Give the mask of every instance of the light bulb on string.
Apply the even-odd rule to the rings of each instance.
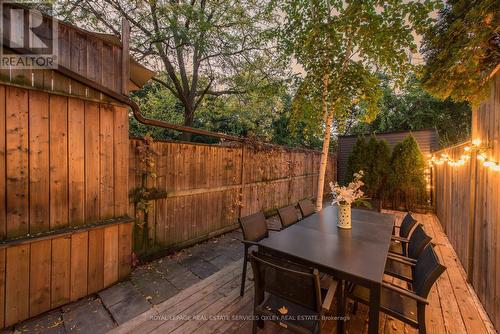
[[[488,167],[492,167],[496,165],[493,161],[485,161],[483,164],[483,166]]]

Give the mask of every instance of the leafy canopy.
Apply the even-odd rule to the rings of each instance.
[[[487,94],[487,85],[483,85],[491,72],[500,61],[500,13],[498,0],[449,0],[444,8],[440,11],[438,22],[425,36],[422,50],[426,61],[425,72],[423,76],[423,81],[425,88],[438,98],[445,99],[450,98],[456,101],[467,101],[477,105]]]
[[[443,148],[468,139],[470,135],[471,117],[471,108],[467,102],[455,102],[450,99],[440,100],[432,96],[422,88],[420,81],[414,75],[410,75],[404,85],[399,92],[395,93],[387,79],[383,79],[382,84],[384,95],[379,106],[381,110],[373,122],[369,124],[354,121],[346,130],[348,134],[360,134],[399,131],[419,130],[433,128],[438,129],[440,144]]]
[[[323,131],[321,125],[325,118],[322,99],[326,97],[328,113],[333,113],[339,125],[346,119],[346,115],[357,109],[360,119],[372,120],[380,109],[378,103],[382,96],[378,72],[383,73],[396,82],[401,82],[407,72],[413,67],[410,62],[410,54],[417,51],[413,33],[422,34],[432,22],[429,15],[438,5],[438,1],[433,0],[417,1],[407,1],[399,0],[390,2],[375,0],[360,1],[322,0],[276,0],[285,16],[279,31],[282,50],[304,68],[306,75],[297,92],[292,109],[298,120],[308,119],[307,124],[315,131]]]
[[[119,0],[61,0],[56,3],[59,17],[86,29],[109,33],[119,36],[122,18],[126,18],[131,24],[131,52],[135,59],[162,73],[161,78],[156,78],[179,102],[184,110],[183,121],[185,125],[193,125],[195,112],[208,96],[214,97],[245,94],[248,88],[240,73],[252,72],[254,83],[281,75],[283,68],[277,59],[271,30],[276,19],[267,1],[257,0],[223,0],[211,1],[203,0],[191,1],[185,0],[173,1],[155,0],[141,1]]]
[[[244,94],[225,95],[216,97],[210,96],[206,97],[199,107],[193,125],[197,128],[240,136],[256,137],[262,140],[274,140],[275,132],[273,125],[281,115],[286,113],[288,105],[286,101],[289,96],[286,91],[286,87],[284,83],[275,80],[261,81],[259,85],[252,85],[248,83],[253,80],[253,72],[243,73],[239,76],[245,77],[247,90]],[[179,100],[168,91],[163,85],[153,82],[132,95],[140,106],[143,114],[148,117],[167,121],[176,124],[183,124],[183,107]],[[178,132],[156,127],[151,127],[140,124],[131,116],[130,123],[130,132],[133,137],[142,137],[149,131],[155,139],[181,139]],[[193,136],[191,140],[201,142],[216,142],[219,140],[201,136]],[[299,145],[300,141],[289,144]]]

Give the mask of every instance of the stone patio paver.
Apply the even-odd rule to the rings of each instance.
[[[230,255],[226,254],[222,254],[208,261],[212,264],[218,268],[221,269],[223,268],[232,262],[234,262],[234,260]]]
[[[63,307],[63,315],[64,325],[67,333],[77,333],[100,334],[105,333],[115,327],[114,322],[107,310],[104,308],[100,299],[93,297],[88,297],[67,306]]]
[[[142,294],[148,300],[153,304],[157,304],[173,296],[180,291],[162,275],[158,272],[153,270],[140,268],[132,273],[131,280],[134,285]]]
[[[36,317],[32,319],[27,320],[17,327],[17,331],[20,333],[55,334],[67,334],[66,329],[63,320],[62,311],[59,309]]]
[[[102,291],[98,294],[104,306],[111,314],[114,320],[119,324],[121,324],[134,317],[148,310],[152,306],[140,292],[136,287],[135,288],[129,280],[115,285],[107,289]]]
[[[187,268],[197,276],[202,279],[206,278],[210,276],[219,270],[216,266],[205,260],[199,256],[194,256],[188,257],[179,262],[179,263]]]

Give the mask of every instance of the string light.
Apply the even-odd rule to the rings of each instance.
[[[451,159],[448,153],[441,153],[439,158],[432,154],[431,153],[430,158],[428,161],[430,168],[434,165],[442,165],[446,163],[450,166],[454,167],[463,166],[471,157],[471,152],[477,152],[477,159],[482,162],[482,166],[490,168],[495,171],[500,171],[500,164],[494,160],[490,159],[486,153],[487,148],[482,143],[480,139],[475,139],[471,141],[472,146],[464,146],[464,154],[462,154],[458,160]]]

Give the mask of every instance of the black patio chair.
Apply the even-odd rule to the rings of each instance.
[[[407,289],[382,281],[382,285],[380,299],[380,310],[388,315],[404,322],[419,330],[420,334],[426,334],[425,319],[425,307],[430,303],[427,299],[429,293],[433,285],[446,268],[440,264],[433,247],[428,245],[420,255],[417,262],[414,266],[414,279],[412,280],[411,289]],[[360,286],[352,285],[347,293],[347,297],[355,301],[355,305],[354,314],[356,311],[356,301],[368,305],[369,305],[369,290]]]
[[[389,253],[386,264],[385,271],[388,274],[392,276],[406,281],[411,282],[413,275],[412,269],[423,250],[430,244],[432,238],[425,233],[421,224],[418,224],[415,228],[409,240],[407,252],[407,257],[399,253]]]
[[[298,204],[300,210],[303,218],[307,217],[315,213],[315,208],[311,200],[307,199],[306,199],[299,201]]]
[[[269,230],[276,231],[280,230],[268,227],[265,216],[262,212],[259,212],[254,214],[244,217],[238,219],[241,229],[242,229],[244,249],[244,260],[242,274],[242,278],[240,294],[242,297],[244,294],[247,268],[249,248],[255,245],[258,245],[258,242],[265,238],[269,237]]]
[[[276,211],[278,211],[278,215],[280,219],[282,229],[284,229],[298,222],[299,219],[297,214],[297,210],[295,206],[286,206],[288,207],[281,208]]]
[[[410,212],[408,212],[403,219],[400,226],[394,226],[392,239],[390,248],[392,252],[400,252],[405,250],[409,241],[410,235],[417,223],[417,220],[414,219]],[[398,233],[396,233],[396,229],[398,229]]]
[[[253,251],[250,256],[254,277],[254,315],[261,319],[264,318],[274,322],[292,332],[299,333],[321,333],[324,315],[330,312],[338,285],[336,280],[330,280],[327,289],[321,289],[320,276],[318,270],[266,254]],[[264,320],[253,320],[253,333],[257,333],[257,327],[264,328]]]

